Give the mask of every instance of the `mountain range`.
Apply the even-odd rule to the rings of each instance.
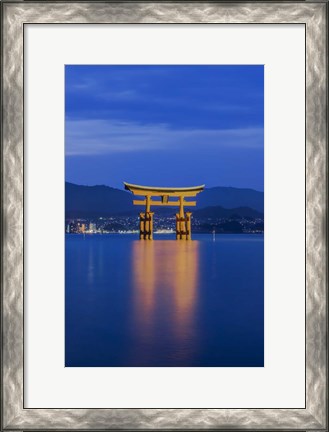
[[[132,202],[133,201],[132,194],[129,192],[103,185],[91,186],[78,185],[67,182],[65,184],[65,208],[66,218],[87,218],[106,217],[118,215],[129,215],[136,214],[139,208],[134,206]],[[192,209],[194,215],[202,217],[227,217],[233,215],[248,217],[262,217],[264,210],[264,193],[251,189],[244,189],[229,187],[214,187],[207,188],[196,197],[197,207]],[[173,208],[158,208],[156,212],[168,212],[172,213]]]
[[[193,218],[213,218],[211,219],[230,218],[232,219],[237,218],[261,218],[263,217],[263,213],[257,211],[249,207],[239,207],[231,209],[227,209],[220,206],[210,206],[194,211],[193,214]]]

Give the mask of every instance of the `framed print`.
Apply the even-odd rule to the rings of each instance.
[[[2,430],[111,430],[178,429],[327,430],[327,142],[327,2],[169,2],[3,1],[1,5],[2,33],[2,272]]]

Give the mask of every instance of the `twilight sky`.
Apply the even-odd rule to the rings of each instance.
[[[67,65],[65,69],[65,110],[66,118],[65,131],[66,181],[87,185],[103,184],[123,189],[122,181],[153,186],[192,186],[206,183],[206,187],[229,186],[264,190],[264,66],[170,65],[143,66],[87,65]]]

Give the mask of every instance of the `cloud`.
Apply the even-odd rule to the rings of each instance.
[[[80,120],[66,119],[66,138],[65,147],[67,156],[89,155],[103,155],[117,153],[148,151],[180,151],[184,150],[209,151],[218,150],[224,148],[263,149],[263,128],[227,129],[213,129],[187,128],[175,129],[166,124],[145,124],[134,122],[94,119],[96,120]]]
[[[116,91],[103,91],[98,94],[98,97],[112,102],[115,101],[115,102],[119,101],[124,101],[124,102],[128,101],[139,100],[143,98],[134,90],[126,89],[128,90]]]
[[[66,86],[66,90],[67,94],[73,93],[78,94],[89,97],[95,99],[103,99],[111,101],[123,101],[136,100],[143,99],[143,96],[138,94],[136,90],[127,88],[120,90],[116,89],[112,89],[113,86],[104,84],[96,81],[96,80],[90,78],[71,83]]]

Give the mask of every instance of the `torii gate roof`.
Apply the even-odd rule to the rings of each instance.
[[[204,189],[205,185],[194,186],[190,187],[165,187],[145,186],[132,184],[124,182],[125,189],[130,191],[134,193],[135,192],[140,193],[144,191],[146,195],[147,193],[152,194],[164,194],[174,196],[184,195],[184,192],[189,194],[194,193],[196,194],[200,192]]]

